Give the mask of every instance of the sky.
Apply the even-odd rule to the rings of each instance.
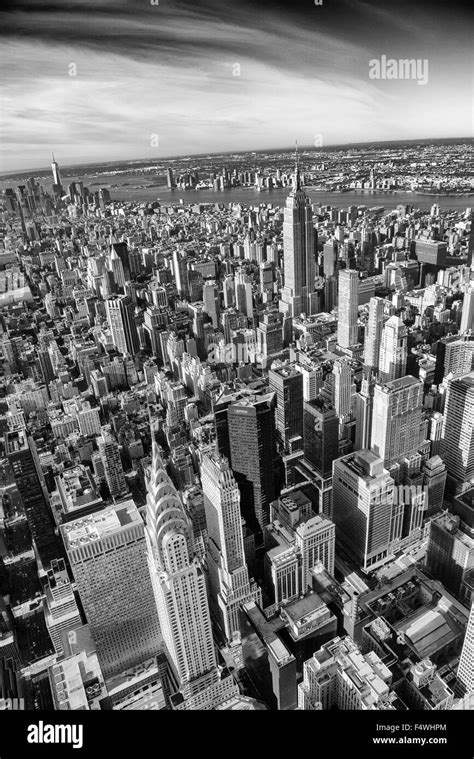
[[[472,132],[472,58],[468,3],[416,0],[323,0],[320,6],[311,0],[98,0],[3,0],[0,22],[1,52],[0,172],[46,167],[53,151],[60,165],[145,158],[158,161],[166,156],[276,148],[295,144],[324,146],[353,142],[470,136]],[[370,60],[391,59],[428,60],[428,82],[423,85],[412,79],[369,78]]]

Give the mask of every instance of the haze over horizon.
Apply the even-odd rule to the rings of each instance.
[[[242,150],[236,149],[229,151],[215,151],[195,152],[191,151],[187,153],[160,156],[140,157],[135,156],[121,159],[113,159],[101,161],[84,161],[66,164],[58,161],[61,170],[69,170],[84,167],[102,166],[110,163],[117,164],[130,162],[140,164],[148,162],[182,161],[188,158],[210,156],[219,156],[223,154],[245,154],[273,152],[293,152],[295,148],[291,145],[267,148],[258,148],[255,152],[248,149]],[[408,140],[380,141],[375,140],[366,142],[351,142],[325,145],[321,150],[345,149],[349,150],[352,147],[363,147],[390,145],[403,144],[412,142],[429,143],[431,139],[437,142],[453,142],[474,141],[471,137],[442,137],[438,138],[416,138]],[[51,172],[51,163],[46,163],[40,166],[31,166],[24,169],[14,169],[8,172],[0,172],[0,179],[18,174],[33,172]],[[298,150],[302,153],[313,148],[308,145],[298,145]],[[59,157],[57,151],[53,152],[56,161]]]
[[[464,137],[472,133],[470,54],[470,29],[463,6],[402,1],[395,7],[382,7],[373,0],[326,0],[324,4],[261,2],[257,14],[247,0],[224,7],[218,0],[204,0],[197,7],[188,0],[137,4],[129,0],[104,0],[99,6],[91,0],[53,0],[43,7],[35,0],[8,1],[0,15],[3,43],[1,174],[43,167],[52,150],[62,166],[122,160],[159,160],[174,156],[232,151],[270,150],[293,144],[294,139],[307,148],[320,134],[324,148],[345,143]],[[368,76],[369,60],[382,57],[428,59],[429,79],[424,87],[412,80],[371,80]]]

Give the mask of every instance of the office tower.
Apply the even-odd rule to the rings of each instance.
[[[216,283],[212,281],[204,283],[203,291],[204,312],[211,316],[213,328],[217,329],[219,325],[220,311],[220,294],[219,289]]]
[[[273,600],[277,605],[295,599],[301,594],[305,594],[312,585],[311,571],[320,561],[330,575],[334,575],[335,547],[335,524],[323,515],[314,513],[311,503],[301,490],[295,490],[287,493],[272,504],[271,517],[271,524],[266,528],[265,543],[267,550],[265,557],[265,568],[268,584],[273,590]]]
[[[255,602],[244,603],[241,619],[243,657],[246,671],[271,710],[276,711],[294,710],[297,705],[296,683],[297,675],[297,662],[295,657]]]
[[[435,456],[439,454],[442,436],[443,416],[440,412],[434,412],[429,419],[429,429],[430,451],[430,456]]]
[[[58,163],[55,161],[54,154],[52,156],[52,161],[51,166],[53,178],[53,185],[57,187],[58,189],[62,189],[61,180]]]
[[[41,561],[45,569],[49,566],[52,560],[60,557],[62,553],[60,545],[55,533],[54,521],[49,504],[49,498],[40,465],[35,443],[32,437],[28,435],[25,429],[5,433],[5,452],[11,466],[17,487],[21,497],[31,534]]]
[[[224,308],[231,308],[235,306],[236,299],[235,292],[235,283],[233,275],[229,274],[225,276],[223,283],[223,290]]]
[[[74,629],[82,625],[81,619],[74,593],[67,571],[64,560],[52,560],[51,567],[47,572],[47,579],[45,589],[45,621],[56,652],[59,656],[63,654],[62,632]]]
[[[44,383],[48,386],[50,382],[54,380],[56,375],[53,369],[50,355],[47,349],[46,348],[42,349],[38,349],[38,357],[41,373]]]
[[[158,654],[161,643],[160,631],[146,555],[145,526],[133,500],[129,500],[61,526],[61,533],[82,604],[95,642],[99,659],[105,678],[115,675]]]
[[[440,580],[447,589],[458,596],[466,574],[474,565],[474,529],[473,510],[472,506],[463,515],[467,521],[461,518],[459,514],[452,513],[445,511],[433,517],[429,523],[428,532],[428,540],[426,556],[426,567],[428,571],[435,579]]]
[[[104,300],[113,295],[117,292],[117,287],[112,270],[104,270],[102,277],[102,287],[101,289]]]
[[[248,319],[253,320],[253,301],[252,286],[250,280],[243,270],[236,271],[234,279],[235,283],[235,300],[238,311],[246,315]]]
[[[440,448],[440,455],[447,467],[448,475],[454,482],[457,489],[462,489],[474,476],[474,371],[461,377],[452,379],[448,383],[444,413],[442,437]]]
[[[268,374],[270,390],[275,392],[276,398],[276,426],[277,436],[282,449],[286,452],[303,449],[303,375],[296,370],[294,365],[274,361]]]
[[[339,347],[348,348],[358,343],[358,271],[349,269],[344,269],[339,271],[338,316],[337,339]]]
[[[362,380],[360,392],[355,394],[354,403],[354,413],[356,424],[354,446],[354,450],[366,449],[370,447],[372,423],[373,405],[374,389],[375,383],[370,376],[365,375]]]
[[[99,711],[107,698],[109,709],[113,708],[111,702],[115,705],[115,698],[109,698],[108,690],[105,683],[103,674],[94,645],[87,627],[83,627],[72,639],[65,641],[65,656],[49,667],[49,682],[54,710],[66,712],[73,711]],[[131,680],[126,680],[124,675],[125,682],[129,685]]]
[[[112,236],[111,239],[110,245],[111,249],[111,254],[117,255],[121,262],[123,269],[123,273],[125,281],[130,280],[130,267],[131,269],[130,255],[128,249],[127,243],[124,241],[117,242]]]
[[[282,291],[282,301],[287,305],[290,316],[298,316],[303,312],[309,315],[314,312],[315,257],[316,247],[312,208],[310,200],[301,187],[301,180],[298,164],[296,163],[293,183],[293,187],[287,199],[284,211],[283,234],[284,284]]]
[[[387,559],[390,545],[394,481],[384,467],[383,460],[369,450],[365,449],[342,457],[333,463],[333,515],[336,526],[336,538],[355,559],[363,569],[367,570]]]
[[[316,362],[309,362],[308,364],[296,363],[295,366],[296,370],[302,374],[303,378],[303,401],[311,401],[316,398],[323,383],[323,373],[321,365]]]
[[[384,710],[394,708],[391,704],[393,696],[389,691],[393,675],[391,671],[374,651],[362,654],[355,642],[348,636],[343,638],[337,637],[322,646],[303,666],[303,681],[298,686],[298,706],[300,710],[330,710],[335,708],[341,710]]]
[[[123,292],[126,280],[125,275],[124,268],[122,262],[115,249],[113,247],[108,260],[108,265],[109,271],[111,271],[113,275],[113,279],[115,283],[121,292]]]
[[[119,447],[116,441],[109,432],[104,431],[101,437],[97,439],[99,451],[103,464],[106,481],[112,498],[117,499],[127,495],[129,491],[122,465]]]
[[[423,383],[411,376],[406,376],[384,384],[376,384],[374,391],[371,443],[371,450],[383,460],[385,466],[389,465],[406,455],[416,452],[424,438],[424,429],[422,408],[423,398]]]
[[[168,188],[172,189],[176,186],[174,181],[173,172],[170,166],[167,170],[167,184]]]
[[[454,376],[459,376],[470,373],[474,368],[474,336],[468,335],[461,336],[457,335],[453,335],[440,339],[437,344],[434,383],[438,386],[450,373]]]
[[[444,496],[447,474],[446,466],[439,455],[433,455],[422,464],[423,483],[423,488],[426,494],[425,505],[425,512],[424,516],[425,520],[429,518],[434,514],[441,510],[443,506]]]
[[[277,311],[265,311],[263,315],[260,319],[256,331],[256,337],[257,349],[259,353],[263,368],[266,368],[271,360],[282,353],[283,347],[283,315]]]
[[[344,360],[338,359],[334,361],[332,372],[334,380],[334,404],[336,413],[340,420],[345,420],[350,416],[351,410],[352,388],[353,390],[352,377],[352,370],[349,362]]]
[[[369,302],[369,309],[368,320],[365,328],[364,349],[364,364],[367,369],[377,372],[379,364],[379,358],[382,333],[385,302],[383,298],[377,297],[372,297]]]
[[[166,651],[171,663],[184,699],[191,697],[216,683],[218,679],[215,650],[212,635],[205,580],[201,566],[194,554],[192,537],[193,529],[179,496],[166,471],[156,443],[154,443],[152,465],[148,488],[146,511],[147,517],[147,539],[149,563],[159,620]]]
[[[234,634],[239,631],[239,610],[242,603],[253,600],[261,604],[261,594],[255,586],[251,585],[245,560],[240,503],[240,492],[227,459],[215,453],[210,453],[203,458],[201,466],[201,475],[208,536],[207,559],[209,578],[211,608],[228,643],[232,641]]]
[[[395,379],[405,376],[406,371],[407,353],[407,330],[401,319],[396,316],[392,316],[386,322],[382,330],[379,360],[379,377],[381,382],[389,382]]]
[[[179,295],[183,297],[189,297],[189,285],[188,272],[187,257],[185,252],[176,249],[173,253],[173,271],[177,290]]]
[[[275,270],[273,262],[267,261],[263,261],[260,265],[259,269],[260,277],[260,289],[264,302],[269,302],[272,300],[274,292]]]
[[[339,453],[338,438],[338,419],[334,407],[325,403],[319,399],[309,402],[304,402],[304,451],[305,457],[316,469],[323,478],[331,477],[333,460],[337,458]]]
[[[460,330],[460,334],[470,332],[474,332],[474,289],[471,284],[464,295],[461,318]]]
[[[474,692],[474,604],[472,604],[459,663],[457,674],[459,684],[460,684],[462,692],[466,694]]]
[[[107,317],[108,322],[114,344],[118,351],[123,354],[130,354],[133,358],[139,349],[139,342],[136,324],[134,317],[134,303],[128,295],[117,295],[119,296],[110,297],[105,301]]]
[[[227,406],[227,422],[229,446],[229,460],[240,490],[242,513],[248,525],[255,531],[263,530],[269,520],[270,504],[278,494],[278,484],[275,467],[276,457],[276,437],[274,413],[275,403],[275,393],[269,393],[264,395],[246,397]]]
[[[77,411],[76,416],[79,427],[79,431],[83,436],[98,435],[101,433],[100,413],[99,408],[87,408],[87,407]]]

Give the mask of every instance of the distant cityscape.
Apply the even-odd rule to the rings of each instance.
[[[55,155],[47,172],[2,178],[0,246],[0,710],[309,711],[355,710],[393,712],[474,710],[474,241],[470,139],[288,149],[63,168]]]

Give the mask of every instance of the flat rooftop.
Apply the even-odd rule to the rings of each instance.
[[[96,513],[84,517],[66,524],[61,527],[62,533],[66,548],[73,549],[85,544],[90,543],[117,531],[123,527],[135,523],[140,523],[142,520],[134,501],[130,499],[121,503]]]
[[[311,616],[316,611],[326,606],[324,602],[316,592],[306,594],[304,597],[293,602],[284,607],[285,614],[295,623],[296,623],[307,617]]]
[[[408,375],[383,384],[383,387],[396,391],[402,389],[412,386],[421,384],[420,380],[410,375]]]

